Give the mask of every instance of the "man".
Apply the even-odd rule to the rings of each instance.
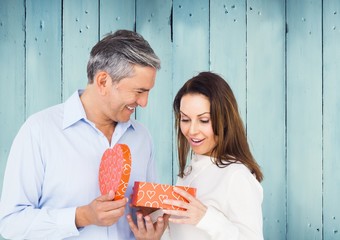
[[[127,30],[120,30],[104,38],[92,48],[87,68],[88,84],[85,90],[78,90],[64,103],[52,107],[35,114],[28,118],[18,133],[13,143],[9,156],[6,169],[0,208],[0,232],[5,238],[16,239],[135,239],[127,221],[127,214],[131,226],[131,210],[127,198],[113,201],[114,196],[113,192],[100,196],[98,180],[98,171],[102,155],[107,148],[112,147],[117,143],[123,143],[129,146],[132,158],[132,166],[130,180],[126,196],[131,196],[133,181],[156,181],[152,141],[148,132],[142,125],[130,118],[137,106],[146,107],[149,91],[153,88],[157,71],[160,67],[160,61],[146,40],[138,34]],[[143,225],[139,214],[138,227],[134,227],[134,232],[138,233],[138,237],[159,238],[163,232],[166,224],[163,218],[159,218],[155,225],[150,224],[150,218],[146,216],[146,225]]]

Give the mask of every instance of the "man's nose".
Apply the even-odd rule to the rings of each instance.
[[[146,107],[148,102],[148,100],[149,92],[145,92],[141,94],[140,95],[137,100],[137,104],[142,107]]]

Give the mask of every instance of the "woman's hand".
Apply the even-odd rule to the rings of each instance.
[[[207,211],[207,207],[201,203],[198,199],[194,197],[190,194],[183,190],[179,188],[174,187],[174,191],[178,194],[185,198],[188,202],[181,201],[179,200],[175,200],[165,199],[162,203],[167,204],[182,208],[185,210],[172,210],[164,209],[163,212],[170,215],[169,221],[175,223],[196,225],[203,217]],[[176,218],[173,217],[175,216]]]

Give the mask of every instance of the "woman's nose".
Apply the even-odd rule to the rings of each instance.
[[[189,131],[189,135],[190,133],[192,135],[197,133],[198,131],[198,127],[197,122],[196,124],[193,120],[190,125]]]

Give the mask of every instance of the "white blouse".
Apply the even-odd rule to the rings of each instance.
[[[190,173],[182,178],[178,178],[176,185],[189,186],[197,188],[196,196],[202,203],[208,207],[207,211],[205,215],[196,226],[193,225],[169,223],[169,227],[162,237],[163,240],[170,239],[191,239],[204,240],[208,239],[219,240],[242,240],[263,240],[262,219],[263,188],[246,166],[239,163],[235,163],[223,168],[217,167],[211,160],[210,156],[199,155],[195,155],[187,169],[191,169]]]

